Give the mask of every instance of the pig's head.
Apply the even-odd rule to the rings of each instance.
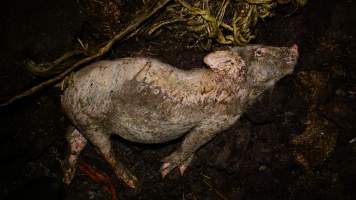
[[[290,47],[275,47],[259,45],[247,45],[249,46],[238,47],[234,47],[227,50],[221,50],[210,53],[204,58],[204,62],[216,73],[223,74],[228,78],[232,78],[242,84],[245,83],[250,87],[263,88],[268,88],[274,85],[275,82],[288,74],[292,73],[299,57],[297,44]]]

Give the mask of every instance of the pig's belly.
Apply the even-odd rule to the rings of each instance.
[[[191,130],[199,124],[197,117],[189,114],[170,117],[166,117],[164,114],[157,111],[153,111],[146,113],[141,110],[140,114],[131,115],[127,113],[122,112],[116,116],[111,121],[111,125],[113,133],[118,135],[129,141],[143,143],[160,143],[170,141],[176,139],[180,137]]]
[[[173,140],[180,137],[191,130],[195,126],[184,124],[164,124],[164,122],[159,123],[155,123],[160,127],[158,128],[152,128],[151,126],[147,125],[131,123],[126,121],[126,123],[121,123],[117,130],[115,130],[115,133],[128,140],[134,142],[145,143],[149,144],[150,143],[161,143]]]

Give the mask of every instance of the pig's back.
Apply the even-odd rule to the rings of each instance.
[[[74,124],[80,126],[86,126],[82,123],[89,123],[91,117],[95,117],[99,120],[100,118],[104,119],[106,115],[112,108],[113,104],[110,97],[119,90],[124,82],[133,78],[148,61],[149,63],[149,58],[123,58],[118,60],[108,61],[100,61],[85,67],[72,75],[68,78],[65,91],[61,98],[62,107]]]
[[[152,99],[142,95],[147,94],[142,91],[137,91],[137,80],[143,77],[160,78],[164,79],[167,74],[175,74],[178,76],[183,76],[183,71],[151,58],[122,58],[122,59],[111,61],[102,61],[94,63],[75,73],[68,82],[67,87],[61,99],[63,108],[73,124],[80,128],[95,125],[105,126],[115,132],[122,131],[136,135],[139,132],[145,132],[150,130],[151,137],[155,137],[155,132],[168,132],[175,133],[177,136],[190,129],[193,125],[191,119],[184,120],[180,119],[186,110],[193,111],[189,108],[186,109],[179,106],[171,106],[170,102],[162,102],[161,98]],[[132,87],[128,87],[128,83],[133,84]],[[150,114],[148,122],[147,119],[147,113]],[[145,73],[151,73],[151,76],[147,74]]]

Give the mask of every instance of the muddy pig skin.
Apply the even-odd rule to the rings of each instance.
[[[70,183],[74,175],[77,161],[79,154],[89,141],[95,146],[113,168],[117,176],[133,189],[137,183],[137,178],[128,170],[121,163],[113,152],[110,136],[116,134],[129,141],[143,143],[163,143],[184,136],[183,142],[179,148],[163,160],[160,172],[163,177],[176,168],[183,174],[193,157],[195,152],[219,133],[233,125],[250,105],[267,89],[271,87],[281,78],[293,72],[298,56],[298,49],[296,44],[291,47],[274,47],[259,45],[251,45],[242,47],[235,47],[210,53],[204,57],[204,62],[209,68],[182,70],[153,58],[137,57],[123,58],[111,61],[102,61],[94,63],[77,72],[69,78],[67,86],[61,99],[64,110],[70,119],[74,126],[67,135],[70,146],[70,152],[65,169],[64,182]]]

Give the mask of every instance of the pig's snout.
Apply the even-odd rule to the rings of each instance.
[[[299,56],[298,50],[298,46],[295,44],[288,48],[286,48],[285,53],[283,60],[285,64],[285,68],[284,69],[286,74],[290,74],[294,71],[294,67],[296,63]]]
[[[298,48],[297,44],[295,44],[291,46],[290,49],[290,55],[296,59],[298,57],[299,53],[298,52]]]
[[[294,64],[297,60],[299,55],[298,51],[298,47],[297,44],[292,45],[289,49],[289,54],[287,60],[287,64]]]

